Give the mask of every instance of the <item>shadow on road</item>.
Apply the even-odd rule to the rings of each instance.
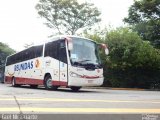
[[[102,93],[102,91],[97,91],[94,89],[85,88],[81,88],[80,90],[76,92],[71,90],[70,88],[60,87],[56,90],[47,90],[43,87],[45,86],[38,86],[37,88],[33,88],[27,85],[25,85],[16,87],[11,86],[7,86],[10,87],[18,89],[29,89],[40,90],[51,91],[55,92],[53,91],[59,92],[63,92],[76,93]]]

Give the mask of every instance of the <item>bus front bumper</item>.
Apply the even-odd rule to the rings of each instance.
[[[101,86],[103,84],[104,78],[103,77],[99,78],[78,78],[70,77],[69,81],[68,82],[68,86],[83,86],[81,87],[86,86]]]

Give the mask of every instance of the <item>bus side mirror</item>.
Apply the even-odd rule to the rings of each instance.
[[[71,38],[67,37],[64,39],[67,41],[68,45],[68,50],[72,50],[73,48],[73,42]]]
[[[100,44],[101,48],[103,48],[105,52],[106,56],[107,55],[109,54],[109,50],[106,44]]]

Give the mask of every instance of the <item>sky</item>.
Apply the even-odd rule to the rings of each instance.
[[[37,44],[48,39],[48,36],[52,35],[53,32],[54,34],[54,30],[49,28],[43,24],[45,22],[44,19],[40,18],[35,8],[35,6],[38,2],[40,0],[0,0],[0,42],[6,43],[7,44],[12,48],[17,51],[20,51],[24,49],[25,44],[33,44],[31,43]],[[110,26],[108,25],[115,27],[123,26],[124,25],[122,21],[122,19],[128,15],[128,11],[129,7],[133,4],[133,0],[87,0],[94,3],[102,13],[101,16],[102,19],[101,26]],[[86,0],[79,0],[82,1],[88,1]]]

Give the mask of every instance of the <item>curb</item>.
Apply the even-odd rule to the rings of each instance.
[[[111,88],[111,90],[126,90],[139,91],[145,91],[147,89],[134,88]]]
[[[115,90],[125,90],[138,91],[147,91],[147,89],[135,88],[118,88],[104,87],[84,87],[82,88],[93,89],[102,89]]]

